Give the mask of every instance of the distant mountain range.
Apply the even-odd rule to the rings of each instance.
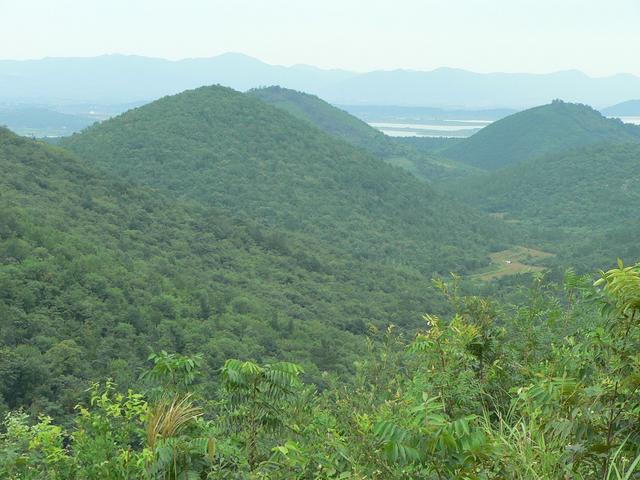
[[[23,107],[0,108],[0,125],[4,125],[8,126],[17,133],[28,135],[34,133],[47,135],[68,135],[76,131],[83,129],[93,123],[97,119],[86,116],[73,115],[56,111],[51,109],[34,106],[21,106]]]
[[[602,107],[637,97],[640,93],[640,78],[625,74],[602,78],[592,78],[579,71],[566,71],[547,74],[476,73],[457,69],[441,68],[430,72],[400,70],[371,72],[346,79],[321,91],[321,96],[334,103],[343,104],[366,104],[471,108],[479,109],[510,108],[524,108],[549,102],[556,98]]]
[[[443,68],[431,71],[394,70],[359,73],[342,70],[327,70],[305,65],[277,66],[238,53],[229,53],[214,57],[174,61],[136,56],[112,55],[83,58],[50,58],[22,61],[0,60],[0,102],[52,104],[89,103],[121,103],[153,100],[165,95],[204,85],[219,84],[242,90],[271,84],[315,94],[332,103],[346,105],[388,105],[486,109],[505,108],[524,108],[545,103],[557,98],[604,107],[640,97],[640,78],[626,74],[602,78],[592,78],[578,71],[567,71],[548,74],[475,73],[457,69]]]
[[[210,58],[188,59],[176,61],[136,56],[115,55],[81,58],[47,58],[40,60],[14,61],[8,60],[0,61],[0,100],[18,102],[64,103],[85,102],[108,103],[121,103],[145,100],[150,101],[166,95],[205,85],[220,84],[242,90],[264,85],[282,84],[294,88],[315,91],[350,78],[354,73],[337,70],[324,70],[308,66],[285,67],[269,65],[258,60],[241,54],[230,53]]]

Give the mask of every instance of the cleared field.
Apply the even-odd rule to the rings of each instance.
[[[517,246],[506,250],[490,254],[491,262],[490,267],[485,271],[470,275],[471,278],[487,281],[499,278],[504,276],[525,273],[530,273],[543,271],[547,268],[537,265],[530,265],[534,262],[554,255],[550,253],[522,246]]]

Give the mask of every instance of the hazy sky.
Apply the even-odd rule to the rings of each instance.
[[[458,67],[476,71],[545,72],[569,69],[579,69],[595,76],[624,72],[640,75],[640,0],[219,0],[0,0],[0,59],[40,58],[46,56],[90,56],[108,53],[122,53],[171,58],[212,56],[229,51],[242,52],[270,63],[287,65],[301,63],[361,71],[400,68],[427,70],[443,66]]]

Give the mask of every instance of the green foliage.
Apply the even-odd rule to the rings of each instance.
[[[0,409],[24,406],[60,418],[70,414],[82,393],[92,382],[109,376],[124,388],[140,388],[141,370],[150,349],[188,355],[202,351],[203,389],[213,390],[219,369],[229,356],[269,363],[281,358],[301,363],[313,380],[320,384],[323,370],[349,376],[355,372],[354,362],[365,347],[364,335],[370,324],[380,328],[391,322],[408,329],[417,327],[425,300],[434,312],[447,308],[428,285],[431,274],[455,268],[466,272],[486,263],[490,244],[502,242],[503,227],[440,196],[414,178],[260,101],[228,89],[211,87],[164,99],[101,125],[104,135],[94,128],[66,142],[119,177],[110,176],[65,150],[15,136],[6,129],[0,130],[0,370]],[[165,189],[152,191],[128,182],[127,178]],[[128,126],[132,115],[137,129]]]
[[[168,389],[186,389],[190,381],[180,359],[199,351],[203,354],[200,367],[204,373],[199,387],[212,392],[220,369],[229,356],[272,363],[280,358],[300,362],[312,380],[321,383],[323,370],[347,376],[355,373],[354,363],[366,347],[364,337],[370,324],[382,327],[391,321],[406,329],[418,324],[425,300],[438,312],[446,307],[429,286],[429,267],[422,273],[397,261],[381,262],[323,242],[307,234],[267,227],[234,218],[232,213],[192,203],[182,203],[163,194],[114,180],[64,150],[15,136],[5,129],[0,130],[0,275],[0,411],[22,407],[59,418],[69,415],[92,382],[111,376],[122,388],[142,388],[147,378],[139,379],[150,349],[177,353],[159,354],[153,380]],[[448,253],[453,264],[456,250],[433,238],[440,248],[426,248],[429,256]],[[418,249],[404,242],[401,249]],[[469,268],[481,260],[471,258]]]
[[[274,479],[410,479],[414,478],[517,479],[631,479],[638,475],[640,440],[638,424],[640,374],[637,351],[640,347],[637,314],[640,307],[640,265],[619,267],[603,273],[595,289],[569,271],[566,285],[545,284],[540,278],[529,290],[521,305],[497,305],[494,300],[462,293],[459,279],[435,282],[457,312],[447,320],[428,315],[426,328],[407,344],[391,327],[382,334],[374,331],[369,352],[361,358],[354,384],[338,384],[328,375],[323,392],[307,387],[301,382],[302,367],[285,361],[266,364],[230,359],[221,370],[222,383],[216,397],[209,401],[195,393],[171,394],[157,399],[133,392],[119,393],[111,382],[93,386],[88,404],[79,408],[72,425],[64,427],[53,424],[48,416],[34,419],[21,412],[8,413],[0,440],[0,473],[7,478],[99,479],[265,478]],[[164,353],[152,357],[152,371],[162,364],[196,365],[198,360]],[[148,374],[144,378],[164,384],[164,377]]]
[[[223,387],[228,396],[228,400],[230,409],[229,418],[236,429],[241,432],[246,432],[243,439],[246,449],[249,469],[253,470],[259,460],[257,451],[263,430],[272,431],[286,426],[285,421],[289,400],[302,386],[298,377],[303,372],[302,368],[293,363],[281,362],[270,365],[260,366],[252,362],[229,359],[225,364],[222,370]]]
[[[159,385],[160,392],[171,392],[182,393],[191,386],[198,374],[198,371],[202,364],[202,354],[187,356],[168,353],[162,350],[159,354],[153,353],[147,358],[154,363],[154,367],[142,374],[142,378],[147,378]]]
[[[73,470],[73,461],[67,454],[64,447],[64,438],[62,428],[51,423],[51,418],[46,416],[40,417],[37,423],[31,426],[27,414],[17,412],[7,414],[4,420],[4,433],[0,434],[0,477],[10,479],[43,479],[62,480],[70,478]]]
[[[198,436],[209,430],[209,426],[199,420],[203,413],[200,407],[195,406],[191,400],[191,394],[180,397],[175,395],[170,401],[164,398],[159,401],[151,412],[147,421],[146,432],[146,450],[152,454],[146,457],[146,472],[149,478],[177,479],[184,478],[199,478],[202,470],[208,470],[216,460],[216,440],[210,436]]]
[[[420,137],[417,136],[413,137],[397,137],[395,141],[401,144],[410,146],[416,150],[427,153],[439,153],[447,148],[457,144],[463,142],[465,138],[453,137]]]
[[[144,424],[149,413],[149,406],[142,395],[130,390],[125,394],[116,391],[113,383],[107,381],[105,385],[94,384],[91,389],[89,405],[76,407],[78,411],[75,428],[68,436],[72,439],[70,446],[74,458],[77,476],[93,479],[101,478],[118,480],[135,477],[144,478],[145,460],[149,452],[144,450],[132,450],[132,445],[141,445],[144,437]]]
[[[618,258],[618,268],[610,270],[606,272],[602,272],[602,278],[595,283],[596,286],[602,286],[604,292],[612,301],[612,305],[615,309],[616,313],[624,317],[631,317],[632,321],[640,307],[640,269],[635,265],[625,267],[622,261]]]

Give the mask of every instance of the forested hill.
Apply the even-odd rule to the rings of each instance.
[[[347,374],[364,348],[363,336],[371,324],[380,328],[389,323],[409,328],[418,324],[425,309],[440,310],[443,304],[430,293],[430,278],[407,269],[376,263],[344,253],[337,255],[308,235],[295,235],[235,219],[215,209],[178,202],[173,198],[114,179],[61,149],[20,137],[0,128],[0,410],[22,406],[55,414],[70,413],[92,379],[110,376],[123,388],[134,385],[150,349],[188,353],[203,352],[206,366],[208,386],[228,356],[269,361],[283,358],[304,364],[310,379],[321,382],[321,370]]]
[[[251,90],[246,94],[254,96],[299,118],[308,122],[327,133],[352,145],[365,150],[383,159],[389,163],[405,169],[421,179],[431,183],[438,183],[444,180],[457,180],[475,173],[469,166],[439,157],[434,152],[434,148],[426,149],[402,138],[396,138],[388,136],[347,112],[336,107],[313,95],[275,86]]]
[[[548,238],[552,243],[560,244],[567,241],[567,258],[571,258],[574,265],[584,265],[588,268],[603,267],[603,262],[617,255],[630,261],[636,261],[640,256],[639,238],[640,186],[640,143],[630,143],[623,145],[601,144],[583,147],[560,153],[550,153],[491,173],[459,185],[455,190],[471,204],[480,206],[490,212],[503,215],[506,220],[556,232],[558,236]]]
[[[247,92],[248,95],[254,96],[265,102],[282,109],[299,118],[305,120],[331,135],[341,138],[349,143],[379,155],[388,155],[393,153],[398,147],[394,145],[391,138],[387,137],[382,133],[365,122],[342,110],[329,104],[316,96],[284,88],[274,86],[265,88],[253,89]]]
[[[526,159],[548,153],[559,152],[580,146],[605,142],[613,144],[640,142],[640,127],[624,124],[619,120],[605,118],[597,111],[585,105],[555,101],[551,104],[537,107],[513,114],[486,127],[467,139],[445,150],[443,154],[453,159],[484,169],[491,170],[518,163]]]
[[[485,263],[488,251],[504,244],[505,227],[442,196],[411,175],[333,137],[289,114],[258,99],[227,88],[214,86],[200,88],[162,99],[92,127],[67,139],[64,144],[87,159],[121,177],[166,190],[176,197],[193,198],[226,210],[238,218],[254,220],[264,227],[278,227],[294,232],[304,232],[340,253],[385,264],[401,265],[428,274],[453,270],[465,272]]]

